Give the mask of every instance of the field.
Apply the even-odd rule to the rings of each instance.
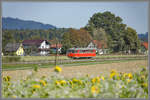
[[[73,65],[75,66],[66,65],[60,66],[64,69],[61,74],[62,75],[65,77],[74,77],[85,76],[87,74],[95,76],[100,74],[104,74],[108,75],[108,73],[109,73],[111,69],[115,69],[119,71],[120,72],[135,72],[139,70],[142,66],[148,66],[148,61],[146,60],[137,60],[135,61],[131,61],[117,62],[113,62],[101,64],[81,65]],[[21,70],[15,70],[3,71],[3,76],[11,76],[13,80],[14,78],[15,80],[19,78],[19,79],[23,77],[25,77],[34,69],[25,69]],[[38,77],[43,76],[43,75],[48,76],[52,74],[54,66],[48,65],[51,67],[49,68],[39,68],[37,74]]]
[[[21,61],[35,61],[48,60],[54,60],[55,58],[55,56],[43,56],[45,57],[37,56],[31,56],[33,57],[29,56],[25,56],[27,57],[21,57]],[[134,57],[143,56],[141,55],[102,55],[94,57],[97,58],[109,58],[114,57],[115,58],[122,57],[126,58],[127,57]],[[58,59],[71,59],[66,56],[58,56],[57,60]]]
[[[38,67],[29,67],[31,68],[26,67],[22,69],[17,70],[17,68],[11,70],[10,65],[8,68],[9,70],[4,69],[2,73],[3,79],[3,83],[2,96],[8,98],[6,97],[13,98],[148,98],[148,86],[147,88],[148,81],[147,68],[148,64],[148,60],[146,59],[144,60],[131,60],[109,61],[84,63],[66,64],[60,64],[57,70],[56,71],[56,67],[52,64],[39,65],[35,65]],[[36,66],[33,64],[31,64],[31,66]],[[107,56],[102,56],[105,57],[109,57]],[[115,56],[113,57],[117,57],[119,56]],[[124,56],[122,57],[126,57],[128,56]],[[16,65],[19,66],[20,64]],[[54,70],[55,67],[55,72]],[[24,91],[19,91],[22,90]]]
[[[21,61],[39,61],[50,60],[54,60],[55,58],[55,56],[21,56],[20,62]],[[96,58],[113,58],[111,57],[115,58],[124,57],[122,58],[133,57],[139,57],[144,55],[100,55],[95,57]],[[71,59],[64,55],[62,56],[58,56],[57,59],[63,60],[64,59]],[[3,58],[7,57],[8,56],[3,56]]]
[[[2,65],[2,69],[4,70],[8,70],[25,69],[31,69],[36,66],[37,67],[44,68],[49,67],[53,67],[55,63],[55,56],[42,56],[44,57],[40,56],[23,56],[18,60],[20,61],[12,61],[12,59],[13,57],[9,57],[9,59],[11,58],[11,61],[7,60],[8,58],[4,56],[2,59],[3,60]],[[67,66],[78,65],[88,65],[95,64],[110,63],[115,62],[137,60],[137,59],[141,60],[149,58],[147,56],[139,55],[103,55],[101,56],[97,56],[94,58],[90,59],[74,60],[71,59],[65,56],[58,56],[57,59],[57,65],[63,65]]]

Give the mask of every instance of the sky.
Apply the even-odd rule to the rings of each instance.
[[[123,23],[126,24],[127,24],[128,27],[131,27],[136,30],[138,34],[148,32],[148,2],[144,1],[142,2],[2,2],[2,16],[5,17],[10,17],[17,18],[25,20],[31,20],[41,22],[45,24],[50,24],[55,26],[59,28],[74,28],[78,29],[85,26],[88,22],[94,13],[109,11],[117,16],[121,17],[123,19]]]

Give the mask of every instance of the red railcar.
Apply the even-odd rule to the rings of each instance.
[[[70,48],[67,52],[67,56],[71,58],[91,58],[96,56],[96,49],[94,48]]]

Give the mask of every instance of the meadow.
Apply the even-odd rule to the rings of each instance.
[[[21,56],[19,61],[26,61],[24,62],[29,61],[31,62],[32,61],[41,61],[50,60],[54,60],[55,58],[55,56],[53,55],[49,56]],[[95,57],[93,58],[103,58],[101,59],[106,58],[123,58],[136,57],[134,58],[139,57],[143,57],[143,55],[119,55],[113,54],[115,55],[111,54],[113,55],[98,55]],[[71,59],[69,58],[65,55],[59,55],[58,54],[57,59],[62,60],[64,60]],[[6,59],[4,58],[8,59],[6,57],[12,57],[12,58],[15,56],[2,56],[3,59]],[[6,60],[2,61],[5,62],[5,61]]]
[[[55,56],[21,56],[19,60],[17,61],[12,61],[12,59],[10,59],[11,58],[13,58],[13,56],[11,56],[8,58],[11,60],[10,62],[7,57],[9,56],[3,56],[2,59],[2,69],[5,70],[10,70],[27,69],[31,69],[35,66],[42,68],[45,68],[52,67],[56,64],[54,62],[55,60]],[[109,63],[116,62],[120,62],[133,61],[139,59],[143,60],[148,58],[147,56],[141,55],[100,55],[93,58],[95,59],[99,59],[103,61],[92,61],[93,57],[91,60],[78,61],[74,60],[72,63],[72,59],[67,57],[67,56],[62,55],[64,56],[58,56],[57,59],[57,65],[73,66],[80,65],[85,65],[98,64]],[[121,60],[116,60],[116,58],[119,59],[117,58],[122,58],[122,60],[120,59]],[[23,64],[19,63],[15,63],[18,62],[23,62]],[[68,62],[63,62],[66,60]],[[107,60],[107,59],[111,59],[112,60]],[[18,60],[18,57],[17,58]]]
[[[54,60],[55,58],[55,56],[43,56],[45,57],[37,56],[24,56],[26,57],[21,57],[21,61],[35,61],[48,60]],[[144,55],[100,55],[95,57],[96,58],[113,58],[111,57],[115,58],[124,57],[122,58],[135,57],[139,57]],[[64,55],[62,56],[58,56],[57,58],[61,60],[67,59],[71,59]]]

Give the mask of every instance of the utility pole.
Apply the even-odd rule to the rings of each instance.
[[[55,59],[55,67],[57,65],[57,61],[58,49],[58,41],[56,37],[55,39],[56,44],[56,48]]]

